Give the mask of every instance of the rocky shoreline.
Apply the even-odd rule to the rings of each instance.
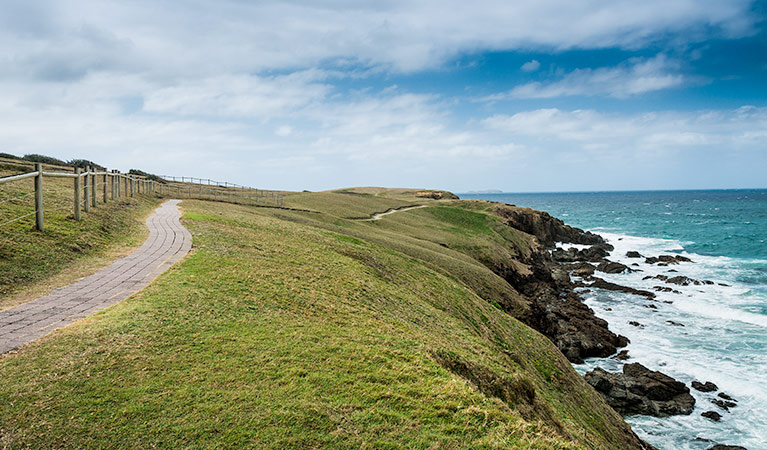
[[[572,363],[579,364],[589,357],[611,357],[623,361],[629,359],[628,351],[620,349],[629,343],[628,339],[609,330],[607,322],[599,317],[585,304],[576,289],[602,289],[637,295],[647,301],[645,308],[658,309],[655,292],[637,289],[610,282],[596,275],[597,273],[614,274],[627,273],[639,270],[639,262],[630,266],[607,259],[614,248],[599,235],[572,227],[544,212],[500,204],[495,207],[495,213],[506,221],[507,225],[536,237],[540,247],[534,250],[524,262],[531,269],[524,275],[507,268],[491,268],[528,299],[528,309],[517,318],[548,337]],[[627,416],[638,414],[660,417],[692,414],[696,401],[687,385],[663,373],[651,370],[637,362],[623,365],[623,373],[610,373],[599,367],[584,375],[586,379],[618,413]],[[710,403],[717,408],[701,413],[704,418],[717,421],[738,403],[725,393],[714,394],[718,389],[713,383],[696,381],[690,386],[697,391],[711,393]],[[673,286],[708,285],[715,283],[709,280],[698,280],[680,274],[671,276],[659,275],[644,278],[658,281],[653,291],[679,293]],[[694,263],[690,259],[680,255],[645,256],[631,250],[626,256],[655,266],[677,266],[681,263]],[[744,449],[718,444],[711,449]],[[560,243],[575,244],[569,248],[556,247]],[[669,321],[671,325],[683,327],[681,323]],[[635,322],[633,326],[644,326]]]

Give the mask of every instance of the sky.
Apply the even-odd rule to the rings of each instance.
[[[492,0],[471,2],[448,0],[258,0],[3,0],[0,4],[0,152],[16,154],[40,153],[64,159],[85,158],[115,169],[138,168],[155,174],[209,178],[268,189],[319,190],[353,186],[441,188],[457,192],[494,189],[510,192],[738,188],[767,188],[767,0]]]

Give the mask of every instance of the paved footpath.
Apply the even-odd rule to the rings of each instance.
[[[188,253],[191,248],[191,234],[180,222],[179,200],[169,200],[146,220],[151,235],[142,246],[131,254],[118,260],[108,267],[73,284],[56,290],[49,295],[11,309],[0,312],[0,355],[48,334],[57,329],[118,303],[145,287],[155,278]]]

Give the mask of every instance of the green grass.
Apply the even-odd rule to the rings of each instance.
[[[20,353],[0,359],[0,447],[13,448],[433,448],[608,449],[636,448],[621,418],[602,401],[547,339],[511,317],[474,290],[484,276],[489,287],[499,282],[485,266],[454,246],[482,246],[487,252],[512,236],[494,231],[499,221],[468,206],[465,214],[457,204],[397,213],[375,222],[348,221],[337,215],[274,210],[186,200],[184,222],[194,234],[195,251],[138,295],[24,348]],[[335,198],[322,192],[312,202],[308,193],[300,201],[312,209],[338,212]],[[369,202],[371,197],[333,194]],[[366,202],[359,211],[378,206]]]
[[[34,229],[34,215],[13,223],[0,226],[0,309],[9,305],[5,299],[35,284],[43,283],[54,275],[70,269],[75,262],[94,258],[118,247],[130,247],[142,243],[147,232],[142,220],[160,203],[159,199],[142,195],[131,198],[125,197],[102,204],[102,189],[98,190],[98,207],[92,208],[90,213],[82,212],[82,220],[78,222],[73,219],[73,183],[71,179],[44,178],[44,197],[45,231],[39,232]],[[33,179],[26,179],[0,185],[0,223],[34,211]],[[0,171],[0,176],[7,176],[15,172],[7,169]]]

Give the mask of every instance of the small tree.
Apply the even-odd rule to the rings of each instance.
[[[40,163],[54,165],[65,166],[69,165],[65,161],[52,157],[44,155],[38,154],[27,154],[22,157],[22,159],[27,161]]]
[[[71,159],[67,164],[73,167],[78,168],[78,167],[83,169],[88,166],[89,166],[98,170],[105,170],[105,167],[91,161],[84,159]]]
[[[148,180],[164,182],[164,180],[160,177],[154,174],[148,173],[144,171],[137,169],[130,169],[128,173],[132,175],[136,175],[144,177]]]

